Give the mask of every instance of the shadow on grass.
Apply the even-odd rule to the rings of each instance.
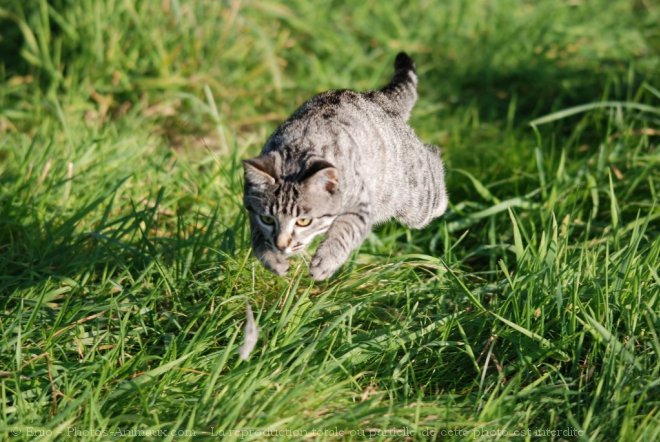
[[[130,211],[118,215],[113,203],[114,193],[94,200],[67,216],[58,216],[50,212],[46,221],[44,216],[35,214],[38,209],[15,198],[7,197],[0,200],[0,292],[8,294],[15,290],[22,290],[40,286],[49,280],[60,281],[68,280],[105,283],[109,275],[130,275],[134,278],[156,265],[174,269],[173,279],[177,280],[180,273],[201,268],[214,267],[220,269],[226,258],[236,252],[238,239],[243,235],[242,216],[231,226],[221,226],[217,210],[209,216],[191,213],[171,213],[160,208],[163,192],[162,188],[153,204],[142,207],[132,206]],[[100,210],[102,214],[92,230],[83,230],[78,227],[85,217]],[[13,297],[7,296],[3,300],[6,308]]]
[[[430,84],[448,84],[451,88],[445,93],[454,94],[455,107],[468,105],[476,107],[480,119],[485,121],[507,123],[510,119],[524,127],[533,119],[560,109],[604,99],[624,99],[636,92],[647,77],[638,74],[631,84],[625,80],[629,67],[625,60],[613,60],[605,62],[598,66],[581,67],[555,61],[540,56],[527,63],[522,63],[512,68],[500,68],[487,65],[461,66],[459,62],[448,63],[445,67],[428,72],[426,82]],[[434,88],[427,88],[429,93],[433,94]],[[447,99],[446,97],[437,97],[438,100]]]

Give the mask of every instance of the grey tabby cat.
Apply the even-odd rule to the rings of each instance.
[[[249,214],[253,252],[268,269],[281,276],[289,270],[288,257],[303,250],[317,235],[326,234],[311,261],[310,274],[316,280],[324,280],[336,272],[353,250],[359,247],[374,225],[393,218],[412,228],[421,228],[446,211],[448,200],[444,180],[443,164],[437,147],[421,143],[407,122],[417,98],[417,79],[414,62],[406,53],[399,53],[394,62],[395,73],[390,83],[380,90],[361,93],[348,90],[323,92],[304,103],[267,141],[260,156],[244,161],[245,186],[244,203]]]

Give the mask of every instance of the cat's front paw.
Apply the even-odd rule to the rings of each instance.
[[[333,275],[343,263],[335,256],[326,253],[320,248],[312,259],[310,266],[310,274],[313,279],[317,281],[321,281],[326,279]]]
[[[275,274],[279,276],[284,276],[288,272],[290,265],[287,259],[282,256],[272,253],[268,253],[270,254],[260,256],[259,259],[268,270]]]

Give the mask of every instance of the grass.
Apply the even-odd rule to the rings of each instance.
[[[5,440],[175,440],[217,439],[422,440],[451,438],[458,440],[657,440],[660,436],[659,240],[660,10],[652,1],[374,2],[235,1],[7,0],[0,8],[0,437]],[[332,88],[373,89],[387,81],[395,52],[410,51],[419,66],[420,98],[411,121],[424,141],[442,145],[452,202],[446,216],[422,231],[410,231],[394,223],[379,227],[333,280],[314,284],[301,261],[285,279],[268,274],[250,255],[242,192],[240,159],[256,154],[270,132],[311,94]],[[249,361],[238,359],[247,302],[253,305],[261,337]]]

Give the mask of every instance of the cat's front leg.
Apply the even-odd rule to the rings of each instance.
[[[363,210],[342,214],[336,218],[327,233],[326,239],[320,244],[311,262],[310,269],[310,274],[314,279],[318,281],[326,279],[333,275],[346,260],[350,254],[355,248],[359,247],[371,229],[368,207],[363,205]]]
[[[282,254],[275,252],[269,245],[255,221],[254,222],[250,216],[251,237],[252,247],[254,255],[258,258],[267,269],[280,276],[285,275],[289,269],[289,263],[285,256]]]

